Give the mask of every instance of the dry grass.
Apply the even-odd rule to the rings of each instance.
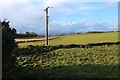
[[[21,38],[17,38],[16,37],[15,42],[21,43],[23,42],[27,42],[40,41],[44,41],[46,39],[43,37],[33,37],[35,38],[30,38],[24,39],[26,38],[22,39],[24,38],[19,39]],[[54,36],[56,37],[50,37],[47,39],[51,40],[59,38],[60,37]]]

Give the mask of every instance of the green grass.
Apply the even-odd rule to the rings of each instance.
[[[53,40],[49,40],[49,45],[53,45],[66,44],[83,44],[92,43],[107,42],[114,42],[118,41],[118,32],[110,32],[106,33],[96,33],[82,34],[77,34],[71,35],[59,36],[60,38]],[[17,44],[20,46],[18,47],[26,47],[28,45],[41,45],[45,44],[45,41],[40,41],[38,42],[31,42],[21,43]]]
[[[22,58],[22,57],[17,60],[17,63],[20,68],[21,66],[21,68],[17,74],[16,72],[16,76],[18,75],[19,77],[28,78],[32,77],[33,78],[39,78],[43,77],[52,78],[66,78],[64,77],[71,78],[107,78],[117,78],[118,76],[118,66],[119,64],[118,59],[120,59],[120,58],[118,55],[118,45],[113,45],[109,46],[99,46],[91,48],[76,48],[64,49],[60,49],[45,53],[40,54],[40,53],[32,55],[27,58]]]
[[[103,46],[98,46],[90,48],[78,48],[60,49],[54,50],[49,52],[43,53],[36,52],[36,53],[26,58],[21,57],[17,59],[16,64],[18,68],[19,69],[11,69],[10,76],[14,78],[42,78],[40,77],[47,78],[118,78],[118,73],[119,71],[118,66],[120,66],[119,62],[118,61],[120,58],[118,54],[118,47],[120,47],[119,45],[112,45],[108,46],[107,45]],[[69,44],[84,44],[91,43],[110,42],[114,42],[118,41],[118,33],[116,32],[111,32],[107,33],[98,33],[80,34],[70,35],[60,36],[60,38],[54,40],[50,40],[49,43],[50,45]],[[21,43],[20,42],[19,47],[25,47],[28,45],[43,45],[45,41],[40,41],[38,42],[33,42]]]

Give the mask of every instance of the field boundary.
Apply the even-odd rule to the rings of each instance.
[[[14,42],[19,43],[31,42],[44,41],[45,41],[45,38],[41,38],[43,39],[23,39],[22,41],[22,39],[18,41],[17,42],[17,38],[16,41]],[[52,37],[47,40],[53,40],[58,38],[60,37]]]
[[[37,52],[40,54],[46,52],[53,51],[54,50],[66,48],[66,49],[71,48],[91,48],[95,46],[103,46],[107,45],[105,46],[116,45],[120,45],[120,42],[105,42],[101,43],[95,43],[81,44],[76,44],[64,45],[50,46],[52,45],[47,46],[43,45],[40,46],[36,45],[38,46],[29,45],[25,48],[19,48],[15,50],[15,51],[20,51],[19,55],[18,52],[16,55],[16,52],[15,53],[16,56],[25,55],[31,55],[36,53]]]

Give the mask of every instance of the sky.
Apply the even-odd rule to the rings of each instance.
[[[118,30],[118,0],[99,0],[101,1],[95,0],[0,0],[0,18],[1,20],[6,19],[10,21],[10,27],[14,28],[20,33],[28,31],[29,32],[34,32],[38,34],[44,35],[45,33],[45,13],[44,9],[49,6],[49,35],[53,35],[71,33],[83,32],[94,31],[114,31]]]

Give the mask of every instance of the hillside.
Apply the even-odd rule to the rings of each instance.
[[[53,38],[53,40],[49,40],[49,45],[53,45],[66,44],[82,44],[93,43],[108,42],[117,42],[118,40],[118,35],[120,32],[110,32],[106,33],[95,33],[81,34],[76,34],[70,35],[58,36],[60,37],[54,40]],[[45,44],[45,41],[36,41],[38,42],[33,42],[19,43],[19,46],[22,47],[26,47],[28,45],[41,45]]]

